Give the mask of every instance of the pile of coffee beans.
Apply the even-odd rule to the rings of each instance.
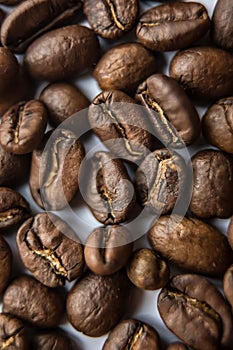
[[[211,5],[214,13],[202,3],[189,1],[97,0],[0,0],[0,278],[0,294],[2,302],[0,317],[0,349],[45,350],[233,350],[233,0],[215,0]],[[150,302],[148,316],[137,312],[143,305],[143,299]]]

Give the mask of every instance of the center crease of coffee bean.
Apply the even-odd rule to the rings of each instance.
[[[13,218],[19,214],[22,210],[23,209],[18,208],[14,208],[3,212],[0,212],[0,222],[4,222]]]
[[[135,333],[129,338],[128,343],[126,346],[125,350],[133,350],[133,348],[136,343],[141,336],[144,330],[144,327],[140,324],[138,324],[138,328],[137,326]]]
[[[19,143],[19,134],[20,128],[24,113],[22,112],[24,112],[24,108],[25,104],[24,104],[20,106],[15,117],[16,117],[16,122],[14,134],[14,138],[16,143]],[[12,116],[14,116],[13,114]]]
[[[107,232],[105,231],[104,235],[101,235],[102,240],[100,247],[103,247],[101,248],[100,249],[100,253],[102,257],[103,261],[103,263],[106,263],[105,254],[105,250],[106,252],[107,245],[110,239],[111,234],[111,230],[109,229],[107,229]]]
[[[10,346],[15,342],[15,338],[23,329],[23,327],[19,328],[4,341],[0,344],[0,350],[2,350],[6,349]]]
[[[117,17],[115,10],[115,6],[113,2],[109,0],[106,0],[106,2],[109,7],[110,12],[113,20],[115,24],[120,30],[124,31],[125,29],[124,27]]]

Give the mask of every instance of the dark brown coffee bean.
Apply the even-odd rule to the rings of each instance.
[[[150,77],[138,87],[135,98],[138,103],[147,108],[148,114],[155,136],[164,144],[173,147],[183,147],[184,143],[188,145],[194,142],[198,137],[200,133],[200,120],[195,108],[189,99],[185,92],[175,80],[162,74],[155,74]]]
[[[188,348],[185,344],[178,342],[174,342],[176,343],[172,343],[165,349],[168,350],[188,350]]]
[[[218,101],[209,108],[204,116],[202,120],[202,127],[203,133],[208,142],[224,151],[228,152],[233,154],[233,97],[228,97]]]
[[[193,2],[189,3],[175,2],[174,3],[157,6],[149,10],[143,14],[138,23],[136,33],[139,40],[144,46],[152,50],[159,51],[170,51],[184,48],[190,46],[201,38],[208,30],[210,25],[210,21],[207,10],[202,4]]]
[[[11,274],[12,266],[12,253],[10,248],[6,241],[0,235],[0,267],[1,265],[0,272],[1,270],[0,277],[0,293],[2,293],[7,285],[8,282]]]
[[[94,76],[97,80],[102,90],[122,90],[128,92],[133,92],[140,83],[157,70],[156,57],[139,43],[126,43],[114,47],[105,53],[98,63],[94,71]]]
[[[17,155],[7,152],[0,144],[0,185],[19,185],[19,183],[26,180],[29,172],[30,164],[30,158],[26,155]]]
[[[120,159],[115,159],[111,153],[101,151],[94,154],[89,163],[82,170],[83,195],[85,195],[85,199],[93,214],[97,220],[106,225],[118,224],[125,221],[129,216],[130,212],[134,206],[135,202],[135,194],[133,185],[131,182],[125,167]]]
[[[124,314],[130,293],[130,283],[125,273],[121,271],[109,276],[102,276],[89,273],[86,276],[76,283],[69,293],[67,299],[67,303],[66,307],[68,319],[75,329],[91,337],[98,337],[108,332],[119,320]]]
[[[111,349],[118,350],[133,349],[137,350],[141,349],[146,350],[160,350],[161,348],[160,339],[158,334],[156,330],[147,324],[143,322],[134,319],[125,320],[120,322],[110,333],[108,337],[103,346],[102,350],[113,350]]]
[[[88,267],[95,273],[101,275],[109,275],[114,273],[121,269],[127,262],[129,258],[132,251],[133,247],[132,237],[129,231],[125,228],[121,226],[115,226],[111,227],[101,227],[96,229],[92,231],[87,240],[85,245],[84,252],[85,260]]]
[[[3,46],[7,47],[13,51],[21,54],[29,45],[33,41],[39,36],[55,27],[62,25],[76,13],[82,6],[81,0],[58,0],[60,2],[47,0],[33,0],[31,1],[25,1],[12,11],[7,17],[2,26],[1,33],[1,41]]]
[[[1,32],[1,26],[4,19],[6,15],[4,11],[1,9],[0,10],[0,34]],[[1,41],[0,44],[1,46]]]
[[[7,111],[10,108],[17,103],[31,98],[34,91],[34,87],[32,82],[25,73],[23,69],[20,69],[17,78],[16,76],[13,85],[12,83],[10,89],[8,89],[3,93],[5,94],[0,94],[0,117],[2,117]]]
[[[190,205],[190,211],[197,216],[203,218],[208,218],[212,217],[227,218],[233,214],[233,203],[232,199],[233,187],[233,159],[228,155],[218,151],[212,150],[199,151],[192,159],[193,173],[193,190]]]
[[[41,213],[27,220],[20,228],[17,235],[17,245],[20,256],[24,265],[33,275],[40,282],[49,287],[55,287],[64,285],[66,281],[71,281],[79,277],[83,273],[84,262],[83,249],[78,238],[71,228],[67,224],[52,213]]]
[[[198,350],[209,349],[207,350],[231,349],[233,340],[233,323],[231,311],[222,295],[214,285],[206,279],[198,275],[186,274],[188,275],[178,275],[172,278],[170,282],[161,292],[158,299],[158,308],[161,316],[167,327],[189,346],[193,349]]]
[[[10,50],[6,48],[0,47],[0,92],[2,96],[11,86],[13,84],[19,73],[19,66],[16,57],[12,54]]]
[[[232,308],[233,310],[233,265],[231,265],[226,271],[224,275],[223,282],[224,293],[226,297]]]
[[[171,77],[177,80],[184,88],[189,93],[196,97],[207,99],[216,99],[231,95],[233,82],[233,56],[229,53],[223,50],[212,47],[195,47],[177,53],[171,61],[170,72]]]
[[[27,0],[0,0],[0,4],[6,5],[9,6],[13,6],[17,5],[22,2]]]
[[[33,151],[29,182],[31,193],[34,199],[39,206],[48,210],[58,210],[66,207],[74,197],[78,189],[79,172],[81,163],[84,156],[84,149],[81,143],[72,131],[63,129],[57,129],[51,135],[51,132],[47,133],[38,148]]]
[[[6,349],[13,350],[26,350],[30,349],[29,342],[30,344],[29,338],[26,332],[26,330],[22,322],[16,318],[8,314],[1,313],[0,316],[0,348],[4,350]]]
[[[164,287],[167,283],[169,278],[170,272],[168,264],[163,260],[158,257],[153,251],[149,249],[144,248],[138,250],[133,253],[129,261],[127,268],[127,274],[132,283],[138,287],[143,289],[150,290],[155,290]]]
[[[32,100],[27,102],[21,102],[15,105],[8,110],[4,115],[1,121],[0,128],[0,140],[1,144],[8,152],[16,154],[24,154],[32,152],[35,147],[40,143],[43,137],[46,128],[47,122],[47,112],[45,107],[40,101]]]
[[[33,350],[78,350],[79,348],[75,345],[72,342],[66,333],[60,329],[57,329],[49,331],[44,331],[37,334],[33,335]]]
[[[173,153],[167,149],[160,149],[148,154],[139,167],[136,172],[136,178],[135,180],[140,202],[142,206],[148,207],[154,211],[161,214],[165,214],[171,211],[179,200],[183,200],[182,193],[184,193],[186,180],[185,163],[183,159],[177,154]]]
[[[28,203],[21,194],[9,188],[4,187],[0,187],[0,230],[4,230],[11,227],[16,224],[20,223],[24,220],[28,218],[30,214],[30,208]]]
[[[202,221],[195,218],[182,217],[177,215],[173,215],[171,216],[163,216],[157,219],[150,230],[148,238],[153,248],[160,254],[178,266],[189,270],[195,272],[216,277],[223,275],[228,266],[233,262],[233,253],[227,241],[227,238],[215,228]]]
[[[99,43],[97,37],[93,31],[86,27],[78,25],[72,25],[48,32],[36,40],[30,45],[25,54],[24,61],[26,69],[32,78],[36,80],[47,80],[51,81],[62,80],[68,78],[73,78],[79,74],[84,70],[92,67],[97,61],[99,57]]]
[[[230,245],[233,251],[233,217],[232,217],[229,224],[228,229],[227,236],[228,234],[228,240]]]
[[[149,122],[145,116],[142,108],[137,105],[133,99],[124,93],[118,90],[103,91],[94,99],[89,108],[89,122],[93,130],[105,145],[113,152],[121,158],[135,162],[145,157],[149,150],[152,146],[153,142],[152,136],[150,132],[151,127]]]
[[[75,86],[67,83],[55,83],[47,86],[42,92],[39,98],[45,105],[47,107],[49,116],[49,120],[53,125],[57,126],[69,117],[82,110],[87,108],[90,103],[86,96],[84,96],[82,92]]]
[[[118,38],[122,36],[130,30],[131,30],[134,25],[137,18],[138,12],[138,0],[129,0],[126,2],[123,0],[118,0],[114,1],[110,0],[105,1],[103,0],[84,0],[84,12],[89,22],[93,29],[96,33],[104,38],[110,39],[114,39]]]
[[[218,0],[215,7],[212,19],[212,23],[211,34],[213,39],[215,43],[216,44],[224,49],[229,50],[233,50],[233,4],[231,0]]]
[[[24,275],[13,280],[6,290],[3,297],[3,312],[9,313],[26,321],[35,326],[45,328],[56,327],[60,322],[63,312],[64,303],[58,291],[49,288],[43,285],[31,277]]]

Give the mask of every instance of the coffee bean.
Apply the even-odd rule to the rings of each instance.
[[[139,196],[140,204],[149,208],[158,213],[163,214],[170,212],[179,200],[183,200],[182,195],[185,189],[186,176],[184,160],[177,154],[171,152],[167,149],[161,149],[153,152],[146,156],[146,157],[140,165],[136,172],[136,187]]]
[[[57,329],[49,331],[44,331],[37,334],[33,335],[33,350],[76,350],[80,349],[75,346],[72,342],[66,333],[60,329]]]
[[[6,15],[4,11],[1,9],[0,10],[0,34],[1,32],[1,26],[4,19]],[[1,46],[1,41],[0,44]]]
[[[86,27],[78,25],[72,25],[48,32],[33,42],[26,51],[24,58],[24,64],[29,74],[36,80],[44,80],[55,81],[69,78],[73,78],[86,69],[90,68],[97,62],[99,55],[99,44],[97,36],[95,35],[93,31]]]
[[[84,0],[84,12],[89,22],[93,29],[96,33],[104,38],[111,39],[116,39],[122,36],[126,33],[131,30],[134,25],[137,18],[139,8],[138,7],[138,0],[129,0],[126,2],[123,0],[118,0],[114,1],[110,0],[105,1],[103,0]]]
[[[30,159],[28,155],[15,155],[6,151],[0,144],[0,185],[19,185],[20,182],[25,181],[26,181],[28,175],[29,169]]]
[[[13,6],[17,5],[22,2],[27,0],[0,0],[0,4],[6,5],[9,6]]]
[[[198,137],[200,133],[200,120],[195,108],[185,92],[175,80],[162,74],[155,74],[150,77],[138,87],[135,98],[138,103],[147,108],[149,118],[152,125],[152,129],[159,140],[165,145],[173,147],[183,147],[184,143],[188,145],[194,142]]]
[[[231,311],[222,295],[214,285],[206,279],[198,275],[186,274],[188,275],[178,275],[172,278],[170,282],[160,293],[158,299],[158,308],[161,316],[167,327],[189,346],[196,350],[209,349],[207,350],[231,349],[233,338],[233,323]]]
[[[119,320],[124,314],[130,295],[130,283],[124,272],[121,271],[109,276],[102,276],[91,273],[87,273],[81,280],[77,282],[68,294],[66,307],[68,319],[75,329],[91,337],[98,337],[108,332]]]
[[[111,227],[101,227],[96,229],[92,231],[87,240],[85,245],[84,252],[85,260],[88,267],[95,273],[101,275],[109,275],[114,273],[121,269],[126,263],[132,251],[133,247],[132,237],[129,231],[125,228],[121,226],[113,226]]]
[[[133,253],[129,261],[127,268],[127,274],[132,283],[138,287],[147,290],[155,290],[161,288],[166,285],[168,281],[170,273],[169,267],[167,263],[163,260],[158,257],[153,251],[149,249],[144,248],[138,250]]]
[[[29,183],[32,196],[39,206],[48,210],[58,210],[67,206],[73,199],[78,189],[79,172],[81,163],[84,156],[84,149],[81,143],[72,131],[64,129],[56,129],[53,133],[49,132],[45,136],[38,148],[33,151]]]
[[[199,3],[191,2],[192,3],[174,2],[174,3],[157,6],[149,10],[143,14],[138,23],[136,33],[139,40],[144,46],[152,50],[159,51],[168,51],[180,49],[190,46],[197,41],[208,31],[210,24],[210,20],[206,8]]]
[[[192,157],[193,175],[193,190],[190,205],[190,211],[197,216],[203,218],[208,218],[212,217],[227,218],[233,214],[233,203],[232,199],[233,187],[233,159],[226,154],[213,150],[202,150]]]
[[[118,156],[124,159],[136,162],[142,158],[147,154],[153,143],[152,135],[150,133],[151,128],[149,122],[145,116],[142,108],[137,105],[133,99],[124,93],[118,90],[111,90],[109,91],[104,91],[97,96],[90,105],[88,113],[89,117],[89,122],[93,130],[105,145]]]
[[[228,266],[233,262],[233,253],[227,241],[227,238],[215,228],[204,222],[195,218],[187,217],[183,217],[176,215],[171,216],[163,216],[157,219],[150,230],[148,238],[150,243],[157,253],[159,253],[173,263],[182,268],[198,273],[216,277],[223,275]]]
[[[34,0],[32,1],[24,1],[8,15],[2,26],[1,33],[1,41],[3,46],[7,47],[16,53],[20,53],[24,52],[31,42],[35,40],[39,36],[55,27],[62,25],[69,19],[73,17],[76,12],[81,9],[83,3],[79,0],[60,0],[59,2],[47,0]]]
[[[226,271],[224,275],[223,281],[223,285],[224,293],[228,301],[232,308],[233,310],[233,265],[231,265]]]
[[[125,320],[120,322],[110,333],[108,337],[103,346],[102,350],[110,350],[114,349],[119,350],[130,349],[157,350],[161,349],[160,339],[158,334],[156,330],[147,324],[143,322],[134,319]]]
[[[45,106],[41,102],[34,100],[26,102],[21,102],[15,105],[8,110],[4,115],[1,121],[0,128],[0,140],[1,144],[8,152],[16,154],[24,154],[32,152],[35,147],[39,144],[43,137],[46,128],[47,122],[47,112]]]
[[[44,328],[56,327],[59,323],[62,316],[64,303],[58,291],[49,288],[43,285],[31,277],[24,275],[13,280],[6,290],[3,297],[3,311],[11,314],[30,323],[31,325]]]
[[[212,19],[211,35],[216,45],[217,45],[227,50],[233,50],[233,5],[231,0],[218,0],[215,7]]]
[[[174,342],[176,343],[172,343],[165,349],[168,350],[188,350],[188,348],[185,344],[178,342]]]
[[[33,275],[40,282],[49,287],[55,287],[64,285],[66,281],[71,281],[77,278],[82,274],[84,265],[83,249],[77,236],[67,224],[52,213],[41,213],[27,220],[19,229],[17,235],[17,246],[22,261],[24,265]]]
[[[55,83],[49,85],[44,89],[40,95],[39,99],[44,103],[48,110],[49,114],[49,120],[53,125],[57,126],[69,117],[82,110],[87,108],[90,103],[86,96],[84,96],[82,92],[74,85],[66,83]]]
[[[21,222],[26,219],[30,216],[30,208],[28,203],[21,194],[9,188],[4,187],[0,187],[0,229],[1,231],[11,227]]]
[[[0,348],[2,349],[17,350],[27,350],[30,348],[29,345],[29,338],[26,332],[26,330],[22,322],[16,318],[8,314],[1,313],[0,316]]]
[[[126,92],[133,92],[140,83],[157,70],[156,63],[157,60],[153,54],[138,43],[126,43],[114,47],[105,53],[98,63],[94,71],[94,76],[97,80],[102,90],[122,90]]]
[[[83,193],[85,196],[86,201],[96,219],[106,225],[118,224],[125,221],[128,217],[135,204],[135,194],[133,185],[131,182],[126,169],[120,159],[115,159],[111,153],[100,151],[94,154],[94,155],[82,170],[82,177]]]
[[[228,233],[227,231],[228,239],[229,243],[233,251],[233,218],[231,218],[228,228]]]
[[[229,153],[233,153],[233,97],[228,97],[218,101],[209,108],[205,114],[202,120],[202,127],[203,133],[208,142],[224,151]]]
[[[0,93],[3,94],[10,88],[13,83],[19,72],[19,66],[16,57],[12,54],[10,50],[6,48],[0,47]]]
[[[2,293],[7,285],[8,282],[11,274],[12,266],[12,253],[10,248],[7,242],[0,236],[0,265],[1,267],[0,272],[1,270],[0,277],[0,293]],[[1,326],[0,328],[0,333],[1,331]],[[1,316],[0,319],[1,320]]]
[[[231,95],[233,82],[233,56],[229,53],[223,50],[212,47],[195,47],[177,53],[171,61],[170,70],[170,76],[178,81],[184,88],[189,93],[196,97],[204,99],[216,99]]]

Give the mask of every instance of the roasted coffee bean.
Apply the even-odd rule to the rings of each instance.
[[[199,151],[192,159],[193,173],[193,190],[190,205],[190,209],[194,215],[203,218],[217,217],[222,218],[229,218],[233,213],[233,203],[232,199],[233,187],[233,159],[228,155],[218,151],[212,150]]]
[[[34,87],[32,82],[25,73],[23,69],[20,68],[19,73],[15,78],[14,82],[9,89],[2,94],[0,94],[0,117],[2,117],[7,111],[10,108],[17,103],[31,98],[34,91]]]
[[[24,220],[28,218],[30,214],[30,208],[28,203],[21,194],[9,188],[4,187],[0,187],[0,230],[4,230],[11,227],[16,224],[20,223]]]
[[[198,137],[200,133],[200,120],[195,108],[189,99],[185,92],[175,80],[162,74],[155,74],[150,77],[138,87],[135,98],[138,103],[147,108],[149,118],[152,125],[152,128],[155,135],[163,144],[173,147],[183,147],[184,143],[188,145],[194,142]]]
[[[66,83],[55,83],[47,86],[42,92],[39,98],[45,105],[47,108],[49,116],[49,121],[55,126],[57,126],[69,117],[82,110],[87,108],[90,103],[86,96],[74,85]]]
[[[27,220],[19,229],[17,235],[17,245],[20,256],[24,265],[33,275],[40,282],[49,287],[55,287],[64,285],[66,281],[71,281],[79,277],[83,273],[84,262],[83,249],[77,236],[67,224],[52,213],[41,213]]]
[[[204,99],[216,99],[231,95],[233,82],[233,56],[229,53],[223,50],[212,47],[195,47],[177,53],[171,61],[170,72],[171,77],[177,80],[184,88],[189,93],[196,97]]]
[[[2,118],[0,126],[0,143],[8,152],[16,154],[24,154],[32,152],[35,147],[39,144],[43,137],[46,128],[47,122],[47,112],[45,107],[40,101],[32,100],[27,102],[21,102],[13,106],[6,112]]]
[[[7,17],[2,26],[1,35],[1,42],[6,47],[17,53],[22,53],[29,45],[33,41],[39,36],[55,27],[62,25],[76,13],[82,6],[81,0],[61,0],[57,1],[45,0],[32,0],[30,1],[25,1],[12,11]]]
[[[134,25],[137,18],[138,12],[138,0],[129,0],[126,2],[123,0],[118,0],[114,1],[110,0],[105,1],[103,0],[84,0],[84,12],[89,22],[93,29],[96,33],[104,38],[110,39],[114,39],[118,38],[122,36],[130,30],[131,30]]]
[[[172,343],[165,349],[168,350],[188,350],[188,347],[184,344],[180,342],[174,342],[176,343]]]
[[[169,278],[170,272],[168,264],[163,260],[158,257],[153,251],[149,249],[144,248],[138,250],[133,253],[129,261],[127,268],[127,274],[132,283],[138,287],[143,289],[150,290],[155,290],[164,287],[167,283]]]
[[[33,350],[78,350],[77,346],[73,344],[73,343],[66,333],[62,330],[60,329],[57,329],[49,331],[44,331],[33,335]]]
[[[1,95],[5,93],[11,86],[14,82],[19,73],[19,66],[16,57],[12,54],[10,50],[6,48],[0,47],[0,91]]]
[[[26,330],[22,322],[18,319],[8,314],[1,313],[0,316],[0,348],[4,350],[4,349],[15,350],[26,350],[30,349],[29,342],[30,344],[29,338],[26,332]]]
[[[105,145],[114,153],[124,159],[135,162],[145,157],[149,150],[152,146],[153,142],[152,136],[150,132],[151,127],[149,122],[145,117],[143,109],[136,104],[134,100],[123,92],[117,90],[103,91],[94,99],[89,108],[89,122],[93,130]]]
[[[185,275],[178,275],[172,278],[170,282],[161,292],[158,298],[158,308],[161,316],[167,327],[189,346],[193,349],[198,350],[209,349],[207,350],[231,349],[233,340],[233,323],[231,311],[222,295],[214,285],[205,278],[198,275],[187,274]]]
[[[126,169],[120,159],[115,159],[111,153],[100,151],[94,154],[94,155],[82,170],[81,177],[82,175],[83,194],[87,203],[96,219],[106,225],[118,224],[125,221],[128,217],[135,204],[135,194],[133,185],[131,182]]]
[[[6,14],[5,13],[1,8],[0,11],[0,34],[1,32],[1,26]],[[1,41],[0,44],[1,46]]]
[[[152,50],[159,51],[168,51],[180,49],[190,46],[201,38],[208,30],[210,25],[210,21],[207,10],[202,4],[193,2],[189,3],[177,2],[172,2],[174,3],[157,6],[149,10],[143,14],[138,23],[136,33],[139,40],[144,46]]]
[[[124,272],[121,271],[109,276],[102,276],[91,273],[87,273],[86,276],[76,283],[69,293],[67,299],[67,305],[66,307],[68,319],[75,329],[91,337],[98,337],[108,332],[119,320],[123,315],[126,309],[130,295],[130,283]]]
[[[157,70],[157,61],[154,55],[148,50],[138,43],[126,43],[114,47],[105,53],[98,63],[94,71],[94,76],[97,80],[102,90],[122,90],[128,92],[133,92],[140,83]]]
[[[84,252],[85,260],[88,267],[95,273],[101,275],[109,275],[114,273],[121,269],[127,262],[129,258],[132,251],[133,247],[132,237],[129,231],[125,228],[121,226],[114,226],[110,227],[101,227],[96,229],[92,231],[87,240],[85,245]]]
[[[216,44],[224,49],[229,50],[233,50],[233,4],[231,0],[218,0],[215,7],[212,19],[211,35],[215,43]]]
[[[57,129],[51,135],[51,132],[47,133],[38,148],[33,151],[29,182],[31,193],[34,199],[39,206],[48,210],[58,210],[66,207],[74,197],[78,189],[78,178],[80,166],[84,156],[84,149],[81,143],[72,131],[64,129]]]
[[[158,334],[156,330],[147,324],[143,322],[134,319],[125,320],[120,322],[110,333],[108,337],[103,346],[102,350],[111,350],[113,349],[118,350],[133,349],[137,350],[141,349],[146,350],[160,350],[161,348],[160,339]]]
[[[204,116],[202,120],[202,127],[203,133],[208,142],[224,151],[228,152],[233,154],[233,97],[228,97],[218,101],[209,108]]]
[[[93,31],[86,27],[78,25],[72,25],[48,32],[33,42],[26,51],[24,58],[24,64],[30,76],[36,80],[47,80],[51,81],[62,80],[68,78],[73,78],[86,69],[90,68],[97,62],[99,55],[99,43],[97,37]]]
[[[177,154],[172,152],[167,149],[159,149],[147,155],[147,156],[140,165],[136,172],[136,178],[135,180],[140,202],[142,206],[148,207],[157,213],[164,214],[171,211],[179,200],[183,200],[182,194],[186,188],[186,194],[187,196],[186,179],[186,168],[184,160]]]
[[[195,218],[182,217],[177,215],[173,215],[171,216],[162,216],[156,220],[149,232],[149,241],[156,252],[168,259],[168,260],[182,268],[188,269],[193,272],[216,277],[223,275],[228,266],[233,262],[233,253],[227,241],[227,238],[215,228],[204,222]]]
[[[22,2],[27,0],[0,0],[0,4],[6,5],[9,6],[13,6],[17,5]]]
[[[3,312],[9,313],[26,321],[35,326],[45,328],[56,327],[59,323],[62,317],[64,304],[62,298],[58,292],[43,285],[30,276],[24,275],[13,280],[6,290],[3,297]]]
[[[226,271],[224,275],[223,282],[224,293],[226,297],[232,308],[233,310],[233,265],[231,265]]]
[[[227,236],[228,234],[228,240],[230,245],[233,251],[233,217],[232,217],[229,224],[228,229]]]
[[[0,262],[1,266],[0,281],[0,293],[2,293],[7,285],[8,282],[11,274],[12,264],[12,253],[10,248],[6,241],[0,235]]]

